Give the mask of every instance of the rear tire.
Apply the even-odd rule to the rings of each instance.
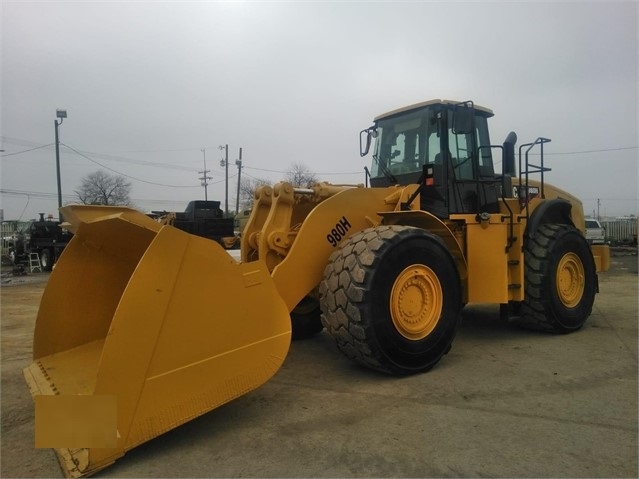
[[[572,226],[557,224],[545,224],[540,226],[536,233],[528,242],[524,250],[525,272],[525,299],[521,306],[521,316],[514,321],[525,328],[557,333],[569,333],[581,328],[591,313],[598,286],[595,263],[587,242],[581,233]]]
[[[346,356],[360,364],[386,373],[405,375],[426,371],[434,366],[449,350],[459,323],[462,303],[461,286],[456,266],[451,255],[439,238],[419,228],[403,226],[383,226],[364,230],[348,239],[330,258],[320,285],[320,304],[322,311],[322,322],[336,342],[337,346]]]

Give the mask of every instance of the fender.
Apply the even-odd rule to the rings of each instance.
[[[527,238],[531,238],[542,224],[551,223],[566,224],[574,227],[575,225],[572,219],[572,205],[568,200],[557,198],[542,202],[532,213],[528,222],[524,235]]]
[[[467,262],[462,247],[455,236],[446,224],[434,215],[426,211],[420,210],[413,210],[409,211],[403,211],[381,212],[377,213],[383,218],[383,223],[387,225],[401,225],[418,227],[436,235],[444,244],[450,252],[454,259],[457,266],[460,278],[464,285],[468,275]]]

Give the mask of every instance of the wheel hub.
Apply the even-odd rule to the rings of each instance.
[[[443,302],[443,292],[437,276],[431,269],[424,265],[412,265],[401,272],[395,281],[390,296],[390,310],[393,323],[398,332],[407,339],[418,340],[425,338],[433,331],[441,315]]]
[[[584,268],[579,256],[571,252],[564,255],[559,262],[556,275],[556,284],[558,296],[563,304],[567,307],[571,308],[577,306],[584,294],[585,282],[585,277]]]

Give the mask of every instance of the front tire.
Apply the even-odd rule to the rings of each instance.
[[[460,279],[453,258],[439,238],[419,228],[403,226],[382,226],[364,230],[345,241],[330,258],[320,285],[320,304],[322,311],[322,322],[336,342],[337,346],[346,356],[360,364],[386,373],[405,375],[426,371],[434,366],[449,349],[459,324],[462,300]]]
[[[557,224],[543,224],[527,243],[524,251],[525,271],[525,298],[521,308],[521,316],[516,322],[527,328],[556,333],[570,333],[581,328],[591,313],[595,297],[598,287],[596,269],[589,245],[581,233],[572,226]]]

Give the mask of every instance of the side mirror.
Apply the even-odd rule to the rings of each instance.
[[[377,132],[376,127],[372,126],[367,129],[360,131],[360,157],[366,156],[369,152],[372,139],[377,137]]]
[[[466,104],[462,104],[460,105],[456,105],[453,112],[453,121],[452,130],[453,134],[468,134],[473,132],[474,114],[474,109]]]

